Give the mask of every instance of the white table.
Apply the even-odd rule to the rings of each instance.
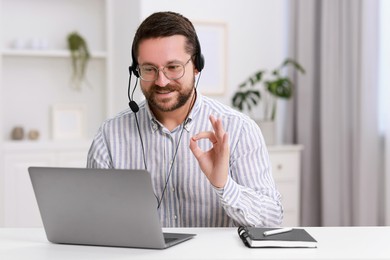
[[[165,250],[155,250],[124,248],[66,245],[53,244],[48,242],[43,229],[7,228],[0,228],[0,259],[4,260],[21,259],[49,259],[53,260],[62,259],[168,259],[241,259],[318,259],[390,259],[390,227],[310,227],[305,228],[318,242],[318,248],[312,249],[286,249],[264,248],[252,249],[246,248],[238,237],[236,228],[191,228],[163,229],[167,232],[174,232],[197,233],[195,238]]]

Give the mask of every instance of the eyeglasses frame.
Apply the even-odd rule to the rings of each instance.
[[[177,63],[183,66],[183,74],[179,77],[175,78],[171,78],[167,76],[164,70],[167,67],[165,66],[169,66],[169,64],[166,65],[161,68],[157,68],[156,66],[152,65],[147,65],[152,67],[157,71],[156,75],[156,78],[152,80],[145,80],[142,76],[140,65],[137,66],[136,70],[138,71],[140,78],[144,81],[148,82],[152,82],[157,80],[159,76],[159,72],[162,71],[165,77],[170,80],[176,80],[180,79],[184,76],[186,71],[185,69],[187,65],[192,59],[192,57],[190,57],[186,62],[182,64],[183,63]]]

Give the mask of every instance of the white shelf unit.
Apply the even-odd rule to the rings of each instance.
[[[112,50],[117,39],[111,39],[111,31],[115,24],[111,21],[113,8],[113,0],[0,0],[0,199],[0,226],[34,226],[39,220],[36,207],[32,200],[33,196],[27,170],[28,166],[85,166],[87,152],[92,138],[100,124],[109,114],[113,114],[113,81]],[[52,129],[52,107],[58,105],[72,105],[85,107],[84,137],[80,140],[53,140]],[[86,74],[87,84],[83,84],[81,90],[76,90],[71,86],[72,69],[71,56],[67,46],[67,35],[76,30],[87,42],[91,55]],[[24,127],[25,137],[23,141],[11,141],[11,131],[16,126]],[[26,136],[27,132],[33,129],[39,130],[40,135],[38,141],[29,141]],[[47,45],[42,49],[32,43],[38,39],[44,40]]]
[[[27,166],[85,166],[87,152],[92,138],[103,120],[119,112],[127,107],[127,91],[128,67],[131,62],[130,50],[133,36],[139,23],[141,10],[141,0],[23,0],[0,0],[0,226],[39,226],[40,221],[37,217],[37,210],[32,201],[33,196],[27,170]],[[85,136],[80,140],[52,140],[52,128],[51,107],[57,105],[80,105],[85,107]],[[90,85],[83,85],[80,91],[72,89],[71,82],[72,71],[70,54],[67,48],[67,34],[76,31],[86,39],[91,55],[87,70],[87,79]],[[38,141],[21,140],[14,141],[9,137],[14,126],[22,126],[26,133],[33,128],[41,132]],[[37,48],[31,43],[36,39],[43,39],[47,44],[46,48]]]
[[[40,140],[47,141],[52,139],[51,128],[51,107],[60,104],[77,105],[82,104],[86,107],[85,120],[84,139],[91,139],[101,122],[107,117],[110,92],[109,64],[110,54],[108,39],[109,18],[108,7],[109,1],[103,0],[61,0],[57,1],[43,0],[1,0],[0,9],[1,14],[0,33],[1,93],[1,124],[0,140],[8,141],[12,130],[16,125],[24,128],[26,132],[31,129],[37,129],[40,133]],[[76,31],[84,37],[92,54],[87,69],[86,80],[79,91],[72,89],[72,65],[70,57],[70,53],[67,49],[67,34]],[[33,43],[40,40],[46,43],[45,49],[39,48]]]
[[[92,138],[102,121],[127,107],[127,91],[128,67],[131,62],[130,50],[133,36],[140,20],[141,0],[82,0],[0,0],[0,226],[35,226],[40,224],[36,214],[36,208],[29,203],[32,192],[27,173],[27,167],[34,165],[67,166],[85,166],[86,154]],[[71,104],[86,106],[85,125],[85,136],[82,140],[72,141],[53,140],[52,135],[51,106]],[[90,86],[83,85],[80,92],[71,88],[70,81],[72,74],[71,62],[66,40],[67,34],[74,31],[79,32],[87,41],[92,57],[87,70],[87,76]],[[13,127],[21,125],[26,132],[36,128],[40,133],[39,141],[11,141],[10,136]],[[44,39],[47,43],[47,48],[43,49],[32,48],[31,42],[36,38]],[[32,218],[25,214],[31,212]]]
[[[28,57],[57,58],[70,58],[70,52],[67,50],[25,50],[9,49],[5,49],[3,50],[2,51],[2,56],[5,57]],[[107,53],[103,51],[95,51],[91,53],[91,58],[94,59],[106,59],[107,57]]]

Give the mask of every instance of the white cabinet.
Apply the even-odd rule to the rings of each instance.
[[[24,152],[16,154],[11,153],[4,156],[4,213],[4,226],[9,227],[29,227],[40,226],[42,225],[31,183],[26,169],[31,166],[50,166],[54,165],[55,158],[52,153],[22,153]]]
[[[269,146],[268,149],[272,168],[273,176],[275,180],[277,188],[281,194],[282,198],[282,204],[284,208],[284,215],[283,226],[300,226],[300,187],[301,165],[301,156],[302,146],[298,145],[281,145],[279,146]]]
[[[4,168],[0,171],[4,173],[0,182],[1,186],[0,190],[3,190],[4,199],[0,205],[0,226],[13,227],[31,227],[42,226],[42,224],[28,173],[27,168],[31,166],[49,166],[72,167],[85,167],[90,143],[91,142],[65,143],[51,142],[45,143],[23,142],[19,143],[15,142],[10,142],[3,145],[3,157],[2,164]],[[302,146],[289,145],[287,146],[271,146],[268,148],[275,181],[276,185],[282,196],[282,203],[284,207],[284,217],[283,226],[299,226],[300,212],[300,162]]]
[[[4,167],[0,170],[4,173],[2,183],[4,197],[0,219],[3,225],[7,227],[37,227],[42,226],[41,220],[27,168],[33,166],[48,166],[71,167],[86,167],[87,153],[90,143],[86,142],[75,144],[62,144],[50,142],[48,143],[8,143],[3,146],[3,160],[2,164]]]

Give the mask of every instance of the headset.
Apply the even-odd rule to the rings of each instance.
[[[138,70],[137,71],[138,65],[137,59],[135,56],[135,52],[134,50],[135,46],[132,46],[132,50],[131,54],[132,58],[132,64],[129,68],[128,96],[129,101],[128,105],[133,112],[135,116],[137,128],[142,147],[143,159],[145,170],[147,170],[147,166],[146,162],[144,145],[138,121],[137,114],[139,110],[138,104],[134,101],[133,96],[140,76]],[[162,201],[164,197],[167,186],[172,172],[173,166],[181,140],[183,132],[185,125],[188,121],[187,118],[192,107],[190,107],[183,124],[178,143],[176,147],[174,156],[172,160],[165,184],[163,189],[161,197],[159,198],[155,195],[157,199],[157,205],[158,203],[157,209],[159,209]],[[195,56],[194,63],[195,68],[201,73],[203,69],[205,64],[205,60],[203,55],[201,51],[200,41],[195,33],[196,41],[196,51],[194,55]],[[131,77],[132,73],[136,76],[136,82],[132,91],[130,95]],[[195,86],[195,91],[196,91],[200,76],[199,75],[197,82]],[[196,95],[192,98],[194,99]]]

